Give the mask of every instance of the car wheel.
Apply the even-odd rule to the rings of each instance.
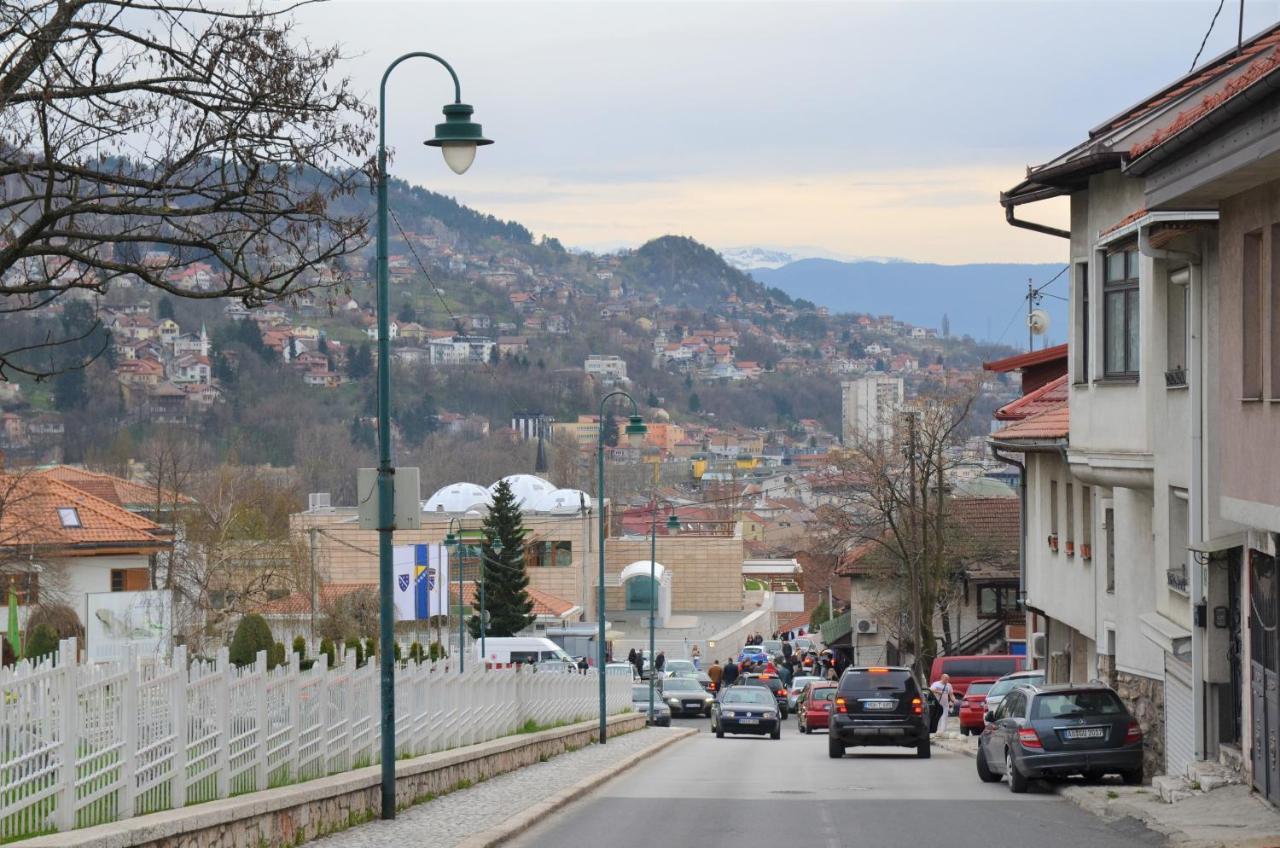
[[[960,733],[962,737],[970,735],[970,730],[963,726],[960,727]]]
[[[776,740],[780,740],[781,736],[781,723],[779,723],[771,733],[771,739]]]
[[[976,765],[976,769],[980,780],[985,783],[992,783],[999,782],[1001,778],[999,774],[992,772],[986,760],[986,756],[980,744],[975,757]]]
[[[780,712],[780,719],[785,720],[788,718],[789,714],[788,710],[784,706]]]
[[[710,718],[711,714],[711,710],[709,706],[704,713],[704,717]]]
[[[1141,766],[1137,769],[1121,773],[1122,779],[1125,785],[1136,786],[1142,784],[1144,779],[1144,771]]]
[[[1011,792],[1017,794],[1026,793],[1029,781],[1025,776],[1018,772],[1012,758],[1011,752],[1006,751],[1005,766]]]
[[[723,739],[725,735],[724,729],[722,724],[716,723],[714,730],[717,738]]]
[[[828,745],[828,749],[829,757],[833,759],[840,759],[844,757],[845,751],[845,747],[835,736],[829,738]]]
[[[931,758],[931,742],[927,737],[923,741],[918,744],[916,749],[917,757],[924,759]]]

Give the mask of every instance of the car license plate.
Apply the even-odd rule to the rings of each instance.
[[[759,719],[749,718],[738,719],[738,724],[749,725],[754,725],[759,723]]]
[[[863,703],[866,710],[880,710],[882,711],[895,709],[896,701],[887,701],[881,700],[879,701],[867,701]]]
[[[696,709],[702,707],[702,701],[686,701],[682,703],[685,709]]]
[[[1082,729],[1068,729],[1063,732],[1064,738],[1071,740],[1094,739],[1103,738],[1105,735],[1105,728],[1084,728]]]

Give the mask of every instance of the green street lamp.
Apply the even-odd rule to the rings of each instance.
[[[377,162],[376,303],[378,376],[377,387],[379,464],[377,478],[379,553],[380,618],[381,770],[381,818],[395,819],[395,733],[393,625],[394,619],[392,537],[394,530],[394,494],[390,420],[391,399],[390,394],[388,227],[388,200],[385,133],[386,121],[386,85],[391,72],[401,63],[412,58],[432,59],[447,70],[454,83],[455,102],[444,107],[445,122],[436,126],[436,136],[425,144],[441,147],[447,164],[456,173],[464,173],[474,159],[476,147],[492,142],[483,137],[480,125],[471,121],[472,107],[461,103],[459,78],[447,61],[432,53],[417,51],[402,55],[391,63],[382,76],[379,94],[379,125]]]
[[[447,533],[444,539],[444,543],[453,553],[458,573],[458,606],[459,628],[459,674],[465,670],[465,618],[462,613],[464,596],[462,558],[459,552],[461,547],[460,537],[462,532],[462,523],[460,518],[455,517],[450,519]],[[457,527],[457,534],[453,531],[456,523]]]
[[[658,501],[655,497],[653,505],[651,527],[650,576],[649,651],[650,664],[647,721],[650,725],[654,724],[656,655],[655,651],[656,601],[658,594],[656,572],[656,548]],[[672,536],[680,530],[680,521],[673,510],[668,516],[665,527]]]
[[[485,565],[491,560],[482,553],[480,557],[481,561],[481,579],[479,585],[480,614],[479,618],[480,630],[481,653],[485,658],[486,668],[488,659],[485,642],[488,621],[485,597],[485,585],[487,581],[487,577]],[[495,538],[491,546],[492,550],[496,556],[500,556],[504,547],[500,539]],[[498,561],[493,561],[499,565],[504,565]]]
[[[613,397],[625,397],[630,403],[633,410],[624,431],[631,443],[637,446],[643,439],[647,429],[634,398],[625,391],[615,390],[605,395],[601,400],[598,422],[598,525],[599,555],[597,597],[598,637],[597,667],[599,711],[599,741],[603,746],[607,739],[606,637],[605,547],[606,533],[604,501],[604,491],[605,405]]]

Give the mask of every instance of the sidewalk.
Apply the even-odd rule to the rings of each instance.
[[[1245,785],[1228,785],[1209,792],[1195,790],[1174,804],[1166,803],[1152,786],[1126,787],[1113,777],[1099,783],[1085,783],[1077,780],[1056,784],[1058,794],[1097,816],[1108,820],[1134,818],[1152,830],[1167,835],[1170,845],[1182,848],[1280,848],[1280,812],[1263,801]],[[942,749],[974,756],[978,737],[948,734],[943,738],[935,737],[933,744]]]
[[[594,744],[499,776],[400,811],[394,822],[377,821],[357,826],[310,843],[321,848],[385,848],[389,845],[404,846],[430,845],[434,848],[451,848],[463,845],[470,848],[497,844],[510,836],[511,831],[547,814],[651,754],[696,733],[688,728],[647,728],[610,739],[605,746]]]

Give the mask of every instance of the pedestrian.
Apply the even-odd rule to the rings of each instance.
[[[588,663],[586,657],[582,655],[577,663],[577,667],[581,674],[586,674],[588,670]]]
[[[700,664],[701,656],[699,647],[695,644],[692,648],[691,653],[691,659],[696,670],[700,670]]]
[[[946,734],[949,715],[955,699],[955,694],[948,674],[944,673],[938,680],[931,684],[930,689],[933,693],[941,709],[941,714],[937,728],[938,735]]]
[[[784,686],[785,687],[790,687],[793,678],[791,670],[786,664],[784,664],[778,667],[778,675]]]
[[[719,691],[721,679],[724,671],[718,660],[713,660],[711,665],[706,672],[712,684],[712,691]]]
[[[665,663],[665,656],[664,652],[660,650],[658,653],[654,662],[654,668],[657,673],[661,674],[663,671]]]
[[[633,648],[629,650],[627,660],[630,665],[635,665],[637,651]]]
[[[737,664],[731,658],[725,665],[723,669],[722,678],[723,686],[726,688],[734,684],[739,674],[739,669]]]
[[[643,671],[644,657],[642,652],[633,650],[632,662],[636,670],[636,678],[643,678]]]
[[[789,641],[783,643],[782,650],[783,658],[789,662],[793,654],[793,649],[791,644]]]

